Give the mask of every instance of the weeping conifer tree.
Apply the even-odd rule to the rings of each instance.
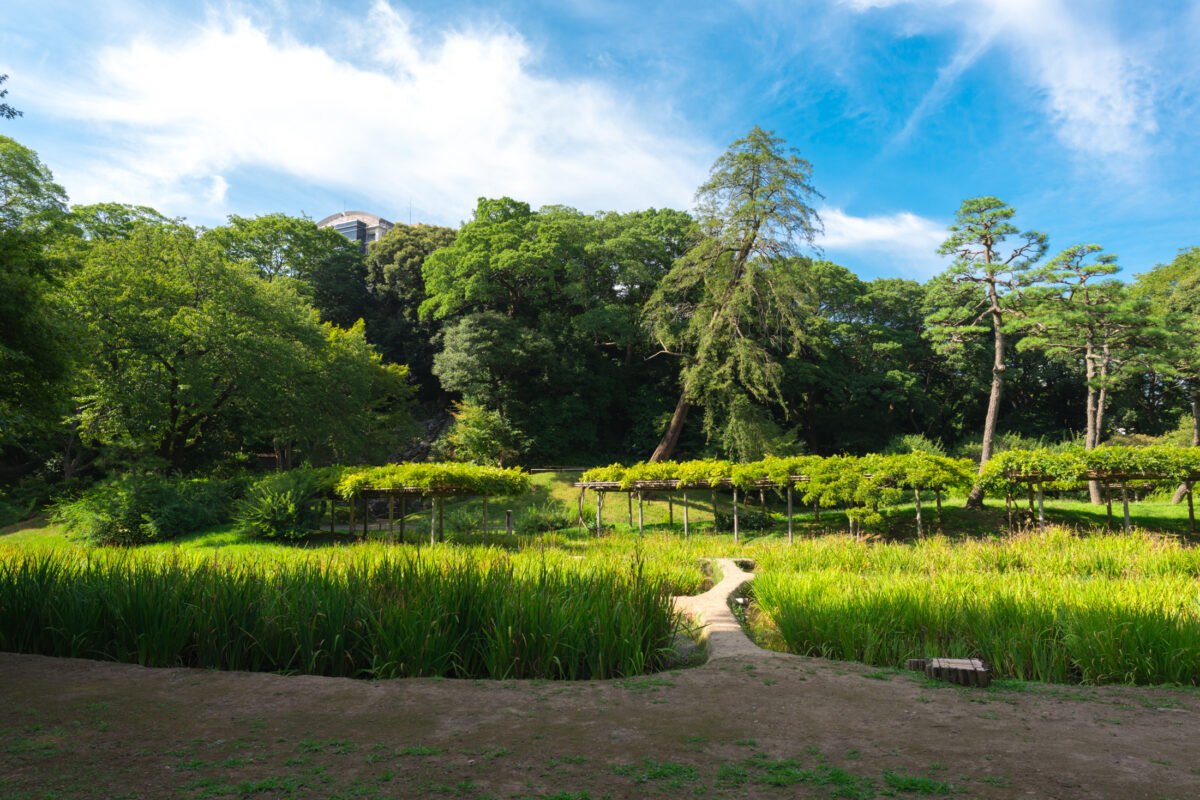
[[[803,342],[805,324],[813,305],[805,280],[807,262],[800,249],[811,245],[822,224],[811,203],[821,197],[811,183],[812,166],[772,133],[756,127],[735,143],[715,162],[708,180],[696,191],[697,213],[703,234],[702,242],[678,259],[644,309],[661,352],[680,359],[680,395],[669,424],[650,460],[669,460],[691,407],[703,406],[706,433],[739,442],[739,457],[756,457],[779,429],[761,407],[775,403],[785,408],[781,387],[784,358]]]

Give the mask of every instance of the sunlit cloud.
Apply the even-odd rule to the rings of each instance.
[[[886,271],[898,273],[910,278],[924,280],[943,270],[945,266],[935,251],[948,235],[946,225],[909,212],[861,217],[848,214],[836,207],[827,207],[819,210],[826,234],[817,241],[831,260],[837,261],[839,254],[852,254],[857,258],[875,262]]]
[[[221,14],[171,41],[141,37],[98,51],[92,71],[45,95],[53,115],[84,122],[97,133],[87,159],[61,166],[57,173],[77,203],[113,199],[158,205],[174,211],[220,216],[235,171],[247,169],[340,190],[378,202],[384,212],[413,200],[440,221],[454,223],[468,216],[477,197],[509,195],[535,204],[568,203],[587,211],[665,205],[687,207],[714,154],[711,146],[680,134],[644,100],[627,99],[602,83],[540,75],[521,36],[506,30],[450,30],[419,38],[404,15],[382,2],[373,8],[358,60],[352,63],[325,49],[268,33],[246,17]]]

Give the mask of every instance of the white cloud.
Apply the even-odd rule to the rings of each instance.
[[[951,82],[991,44],[1006,47],[1015,64],[1039,90],[1039,100],[1064,144],[1084,156],[1102,160],[1108,167],[1123,170],[1122,160],[1146,156],[1158,127],[1155,111],[1155,92],[1146,55],[1125,44],[1090,4],[1072,4],[1059,0],[844,0],[843,4],[858,12],[868,12],[876,8],[907,5],[924,12],[929,25],[941,25],[949,20],[967,30],[968,41],[944,70],[899,137],[901,141],[911,133],[910,128],[923,117],[927,104],[942,99]],[[947,16],[947,6],[958,6],[958,13]]]
[[[271,171],[376,201],[385,216],[413,198],[418,206],[451,223],[468,216],[477,196],[509,195],[533,203],[567,202],[586,210],[688,204],[713,154],[709,147],[667,132],[671,121],[595,82],[540,76],[533,71],[529,49],[519,36],[505,31],[448,31],[430,43],[417,37],[404,17],[382,1],[374,7],[361,45],[362,63],[339,59],[325,49],[269,35],[245,17],[214,18],[172,42],[142,38],[98,52],[92,75],[73,78],[47,95],[56,115],[85,122],[95,135],[89,160],[58,169],[75,202],[116,199],[161,205],[174,211],[220,216],[229,184],[239,167]]]
[[[945,225],[909,212],[863,217],[853,216],[836,207],[826,207],[819,210],[826,234],[817,241],[835,262],[839,253],[848,253],[888,262],[880,265],[887,271],[894,270],[912,278],[924,280],[942,271],[946,267],[935,251],[948,236]]]

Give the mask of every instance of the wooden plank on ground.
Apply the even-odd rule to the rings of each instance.
[[[925,673],[928,678],[936,680],[943,680],[960,685],[984,687],[990,685],[990,669],[981,659],[969,658],[930,658],[925,665]]]

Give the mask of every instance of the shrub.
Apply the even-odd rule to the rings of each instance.
[[[25,515],[24,510],[13,503],[9,499],[0,494],[0,528],[6,527],[20,521]]]
[[[907,434],[892,437],[882,452],[886,455],[918,453],[924,453],[941,456],[945,456],[946,452],[940,442],[928,438],[920,434]]]
[[[194,480],[147,475],[127,475],[97,484],[72,501],[60,504],[55,513],[55,520],[65,525],[69,534],[92,544],[129,546],[165,540],[228,521],[231,504],[229,486],[223,481],[199,479]]]
[[[566,504],[560,501],[552,500],[540,505],[532,505],[523,510],[514,522],[515,529],[520,532],[532,533],[559,530],[569,528],[577,524],[577,517]]]
[[[769,531],[778,523],[770,513],[751,509],[740,505],[738,511],[738,526],[740,531]],[[715,516],[715,526],[718,531],[732,531],[733,525],[732,513],[719,510]]]
[[[453,410],[454,423],[438,444],[441,451],[448,454],[452,460],[484,465],[503,467],[506,462],[510,463],[528,449],[530,442],[526,435],[497,412],[476,404],[461,402]]]
[[[295,540],[304,538],[319,527],[322,516],[322,479],[314,470],[298,469],[266,476],[251,486],[237,506],[236,521],[240,532],[258,538]]]

